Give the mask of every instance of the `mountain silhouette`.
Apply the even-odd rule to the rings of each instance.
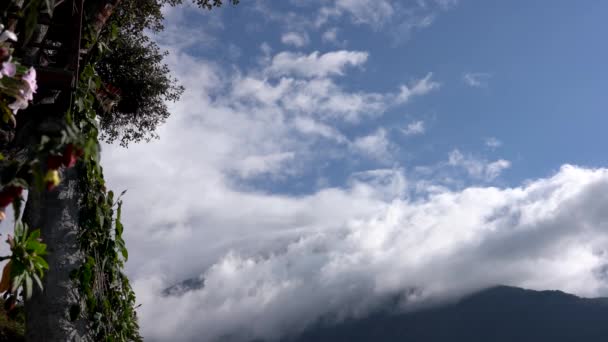
[[[447,305],[406,313],[390,313],[386,310],[361,319],[354,319],[335,324],[320,322],[307,329],[298,336],[282,340],[284,342],[395,342],[399,341],[410,342],[517,342],[528,341],[533,342],[608,341],[608,298],[582,298],[558,291],[535,291],[512,287],[498,286],[479,292]]]

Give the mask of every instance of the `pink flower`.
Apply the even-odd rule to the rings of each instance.
[[[0,78],[2,78],[4,76],[14,77],[16,73],[16,65],[13,63],[9,62],[5,62],[0,65],[2,66],[0,69]]]
[[[36,70],[32,67],[22,76],[22,80],[26,81],[32,93],[35,93],[37,89],[36,74]]]
[[[20,109],[26,109],[28,105],[28,101],[24,98],[21,98],[19,97],[12,103],[7,106],[12,110],[14,114],[17,114],[17,111]]]

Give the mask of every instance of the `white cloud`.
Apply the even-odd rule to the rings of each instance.
[[[486,167],[485,172],[485,176],[487,180],[492,180],[498,177],[505,170],[509,168],[510,168],[511,164],[509,161],[502,159],[489,163]]]
[[[280,78],[278,82],[271,82],[266,79],[260,79],[253,76],[235,78],[233,85],[233,93],[234,99],[244,103],[252,100],[260,105],[268,106],[275,111],[283,111],[294,114],[314,116],[322,120],[336,119],[353,123],[358,122],[365,116],[374,116],[382,114],[391,104],[392,94],[387,94],[356,92],[348,92],[337,85],[331,78],[317,78],[310,80],[290,78]]]
[[[451,9],[457,2],[452,0],[399,2],[383,0],[336,0],[333,5],[326,5],[319,8],[313,26],[319,28],[326,24],[332,24],[341,17],[347,17],[354,25],[365,25],[376,31],[385,31],[391,36],[394,43],[400,43],[409,39],[415,31],[429,27],[436,19],[441,12]]]
[[[427,7],[432,6],[428,3],[433,3],[437,5],[441,8],[445,10],[449,9],[457,5],[458,1],[459,0],[417,0],[419,4],[423,7]]]
[[[262,19],[280,24],[285,32],[295,31],[300,32],[310,32],[310,30],[320,30],[327,26],[345,26],[343,19],[347,19],[350,24],[367,27],[376,32],[386,33],[396,44],[405,41],[416,31],[429,27],[437,18],[439,14],[454,7],[457,1],[453,0],[421,1],[422,0],[410,1],[369,0],[354,0],[316,1],[298,1],[299,11],[286,11],[278,9],[269,2],[259,1],[254,2],[253,8],[260,13]],[[333,28],[327,31],[330,42],[334,37]]]
[[[476,87],[480,88],[487,87],[489,79],[492,75],[488,73],[481,73],[477,72],[479,73],[467,73],[463,74],[463,81],[468,85],[472,87]]]
[[[339,50],[321,54],[317,51],[307,55],[289,52],[281,52],[273,57],[271,65],[267,68],[267,72],[272,75],[293,75],[305,77],[324,77],[334,75],[343,75],[346,68],[350,66],[360,66],[366,62],[368,57],[368,52]]]
[[[338,130],[330,126],[314,120],[310,118],[306,117],[297,117],[294,121],[294,125],[297,131],[305,134],[309,134],[318,135],[328,139],[331,139],[341,143],[347,142],[347,138],[342,135]]]
[[[449,153],[448,165],[464,168],[470,176],[477,179],[482,179],[487,181],[491,181],[498,177],[504,170],[509,168],[511,164],[509,161],[501,159],[493,162],[489,162],[485,160],[476,158],[472,156],[462,154],[457,148]]]
[[[505,160],[486,161],[454,150],[442,167],[462,169],[473,178],[473,187],[452,187],[434,177],[431,169],[426,179],[418,179],[405,168],[376,169],[395,152],[385,129],[380,128],[351,142],[338,128],[343,121],[358,122],[439,87],[430,74],[393,94],[345,89],[332,79],[365,62],[334,62],[331,67],[317,54],[315,64],[322,72],[299,66],[277,74],[267,72],[273,61],[271,49],[264,47],[268,59],[251,71],[236,70],[175,51],[167,61],[187,90],[181,101],[170,108],[174,115],[160,129],[161,140],[131,146],[128,150],[106,145],[103,156],[104,169],[113,190],[129,189],[124,204],[125,237],[131,254],[127,269],[137,294],[142,332],[148,341],[205,341],[233,337],[237,341],[276,337],[294,332],[328,313],[344,317],[364,314],[391,296],[419,288],[419,297],[408,297],[406,304],[458,295],[498,283],[540,289],[558,289],[586,296],[608,295],[607,280],[596,271],[608,264],[608,213],[608,170],[564,166],[554,175],[510,188],[484,186],[511,165]],[[348,184],[335,188],[318,173],[334,149],[349,159],[359,152],[379,161],[365,164],[360,171],[345,176]],[[297,195],[260,190],[249,179],[263,180],[308,171],[319,178],[316,189]],[[162,290],[186,278],[203,277],[206,286],[179,296],[162,296]],[[289,183],[301,181],[290,177]],[[311,56],[294,54],[305,59]]]
[[[485,146],[491,149],[495,149],[502,146],[503,142],[498,139],[494,137],[490,137],[485,139]]]
[[[404,169],[372,169],[353,173],[349,179],[349,184],[353,191],[361,193],[366,193],[375,198],[379,198],[388,201],[405,196],[407,191],[408,183],[404,175]],[[363,190],[355,190],[357,189],[365,189]]]
[[[419,135],[424,134],[426,129],[424,121],[420,120],[416,121],[414,121],[408,124],[406,128],[402,130],[403,132],[406,136]]]
[[[276,337],[302,328],[325,314],[336,313],[343,317],[362,314],[380,304],[385,297],[405,293],[412,288],[420,289],[420,296],[409,301],[455,296],[497,283],[540,289],[552,288],[587,296],[608,295],[605,278],[597,276],[597,270],[608,263],[608,215],[604,209],[608,204],[608,170],[593,170],[566,166],[553,176],[512,188],[473,186],[456,191],[433,181],[409,183],[406,169],[366,170],[353,174],[343,188],[326,187],[301,195],[274,194],[251,188],[231,176],[235,172],[245,177],[279,173],[304,155],[318,135],[346,149],[356,146],[375,156],[391,151],[386,130],[380,129],[347,145],[336,128],[295,104],[303,94],[329,90],[346,98],[354,96],[327,80],[286,79],[275,83],[249,75],[232,74],[212,63],[182,54],[173,54],[168,61],[187,89],[181,102],[170,105],[174,116],[160,129],[161,141],[133,145],[127,150],[107,145],[103,155],[104,171],[113,190],[128,189],[123,214],[125,233],[131,256],[127,268],[137,295],[142,332],[148,341],[210,341],[230,334],[238,341]],[[482,162],[458,152],[450,155],[450,161],[484,179],[493,178],[508,164],[504,161]],[[179,296],[162,296],[162,290],[184,279],[202,276],[206,286]],[[315,159],[305,162],[307,169],[318,169],[330,144],[314,150]],[[311,103],[322,109],[316,93]]]
[[[372,134],[360,137],[354,140],[353,144],[353,148],[367,156],[375,159],[381,161],[389,161],[391,157],[390,148],[391,150],[391,144],[388,139],[386,129],[380,128],[373,132]]]
[[[322,41],[327,42],[333,43],[337,43],[338,41],[338,32],[337,28],[333,28],[326,30],[322,35]]]
[[[291,45],[295,47],[303,47],[309,44],[310,41],[308,35],[305,33],[291,32],[287,32],[281,36],[281,41],[282,43],[287,45]]]
[[[292,160],[296,155],[292,152],[282,152],[278,153],[274,153],[266,155],[253,155],[247,156],[243,159],[237,162],[235,166],[236,171],[244,178],[249,178],[264,174],[275,174],[280,171],[285,162]]]
[[[249,101],[267,106],[272,106],[274,110],[282,110],[293,114],[313,116],[321,120],[337,119],[352,123],[358,123],[365,117],[379,116],[389,108],[405,104],[412,96],[421,96],[439,87],[439,83],[432,81],[430,72],[425,78],[413,82],[409,87],[403,85],[398,93],[380,93],[357,91],[346,91],[334,81],[334,77],[344,75],[348,66],[362,67],[368,56],[366,52],[340,50],[321,54],[314,52],[308,55],[283,51],[270,58],[266,58],[267,64],[262,64],[263,70],[244,74],[238,73],[234,78],[231,85],[232,95],[237,102],[250,105]]]
[[[354,175],[351,187],[344,189],[324,189],[310,196],[295,198],[268,194],[236,193],[232,189],[212,187],[214,195],[210,197],[207,192],[196,192],[197,201],[179,201],[193,215],[192,228],[180,239],[155,238],[157,226],[147,226],[149,219],[137,225],[139,240],[129,237],[132,251],[145,254],[151,267],[132,278],[141,306],[139,316],[145,337],[150,341],[177,340],[212,340],[224,335],[243,342],[255,338],[273,338],[301,329],[323,315],[336,312],[340,318],[359,315],[381,304],[386,297],[397,294],[405,295],[411,287],[420,290],[417,297],[408,297],[405,305],[460,295],[498,283],[537,289],[557,289],[586,296],[608,295],[606,279],[597,272],[608,263],[607,213],[604,209],[608,202],[608,170],[590,170],[566,165],[554,176],[513,188],[473,187],[458,191],[440,190],[418,199],[408,199],[407,195],[395,195],[395,190],[408,188],[400,171],[376,170]],[[160,296],[176,266],[183,268],[188,264],[201,267],[199,274],[205,279],[205,287],[179,296]],[[146,213],[167,212],[163,203],[135,202],[141,193],[128,200],[130,223],[138,221],[131,215],[146,206]],[[198,189],[205,182],[188,184]]]
[[[350,15],[355,23],[362,24],[366,24],[376,28],[381,26],[392,18],[395,13],[395,11],[391,3],[385,0],[336,0],[336,9],[346,12]]]
[[[429,73],[423,78],[415,81],[410,84],[410,86],[404,85],[401,86],[400,91],[396,98],[396,103],[405,103],[409,101],[412,97],[424,95],[434,90],[439,89],[440,83],[431,80],[433,73]]]

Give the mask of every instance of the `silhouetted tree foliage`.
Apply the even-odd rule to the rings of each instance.
[[[173,6],[181,4],[184,0],[131,0],[121,2],[111,18],[118,28],[117,36],[110,47],[112,51],[97,64],[96,69],[107,85],[120,90],[119,102],[110,110],[100,115],[102,132],[102,138],[109,142],[119,141],[125,147],[130,142],[146,141],[157,137],[156,128],[170,116],[166,102],[178,100],[184,89],[170,74],[168,66],[162,62],[166,54],[155,42],[146,35],[145,30],[156,32],[163,30],[162,7],[166,5]],[[211,9],[222,5],[222,0],[192,0],[200,8]],[[112,25],[108,25],[102,34],[112,34],[111,29]],[[237,4],[239,0],[231,0],[231,4]]]

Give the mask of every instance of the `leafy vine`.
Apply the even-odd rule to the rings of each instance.
[[[67,120],[78,124],[81,134],[85,139],[85,154],[90,156],[83,159],[79,181],[80,193],[84,194],[80,209],[79,235],[80,248],[85,257],[82,265],[70,275],[78,287],[82,303],[70,307],[70,319],[85,317],[90,325],[89,331],[95,340],[104,341],[141,341],[135,309],[135,296],[128,279],[122,270],[128,257],[128,253],[122,235],[124,229],[121,220],[122,193],[117,199],[112,191],[107,191],[102,168],[99,163],[99,130],[97,120],[98,111],[108,107],[108,99],[103,94],[104,86],[95,69],[95,64],[106,52],[111,51],[107,47],[114,37],[115,27],[110,24],[109,33],[101,37],[90,27],[85,34],[85,48],[91,51],[88,63],[84,66],[74,95],[73,104],[67,116]]]
[[[140,341],[135,308],[135,295],[126,276],[122,271],[128,254],[122,235],[121,211],[122,201],[119,197],[115,199],[114,192],[106,190],[102,169],[97,158],[85,158],[79,184],[85,196],[81,205],[79,238],[81,251],[85,254],[85,261],[71,276],[78,286],[82,302],[70,308],[71,320],[84,316],[90,323],[90,330],[95,340],[106,341]],[[78,121],[82,123],[83,133],[89,137],[89,141],[97,141],[98,131],[95,120],[97,111],[96,107],[99,103],[97,94],[101,86],[101,81],[94,68],[94,64],[90,63],[84,67],[76,93],[73,110]]]

